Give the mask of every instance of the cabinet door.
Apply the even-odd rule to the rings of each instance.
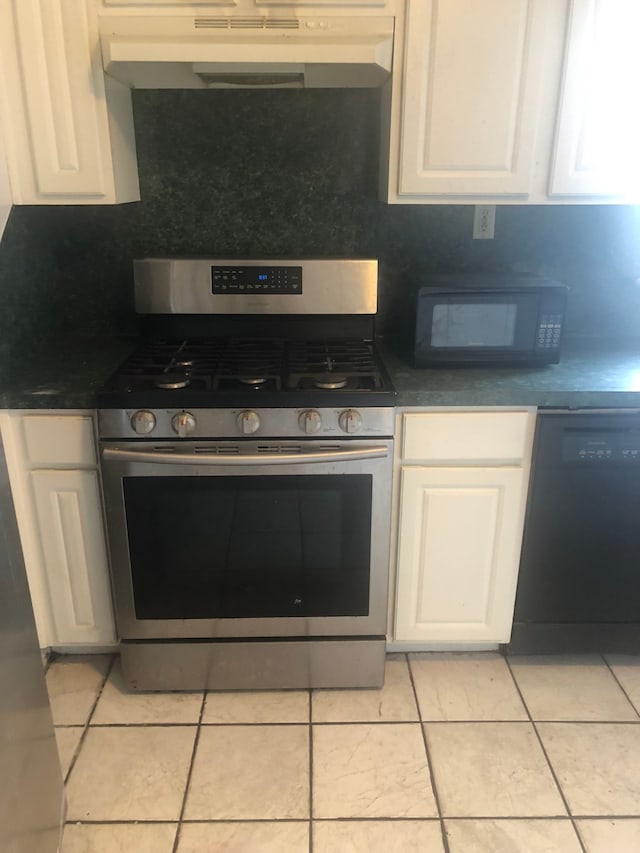
[[[640,81],[640,52],[637,45],[640,32],[640,3],[636,0],[572,0],[558,117],[556,142],[549,187],[549,196],[572,196],[591,195],[618,196],[622,200],[640,200],[640,170],[638,154],[640,147],[640,123],[637,104]]]
[[[108,7],[112,6],[116,7],[131,6],[129,7],[164,6],[171,6],[176,8],[185,7],[191,7],[203,5],[212,6],[224,6],[230,9],[237,5],[237,0],[102,0],[104,6]]]
[[[402,471],[398,558],[395,640],[440,643],[496,643],[508,641],[510,636],[522,532],[523,472],[521,468],[443,468],[405,467]]]
[[[90,470],[36,470],[31,473],[35,502],[58,645],[73,644],[112,643],[115,639],[97,472]]]
[[[546,59],[544,19],[550,0],[408,0],[403,81],[399,183],[399,195],[464,195],[527,194],[530,189]]]
[[[43,194],[72,192],[100,196],[105,194],[96,109],[98,105],[89,71],[88,27],[85,3],[75,3],[71,15],[65,2],[44,3],[40,0],[20,0],[14,7],[17,40],[19,47],[25,102],[31,134],[32,153],[38,191]]]
[[[329,12],[332,7],[383,7],[387,5],[387,0],[255,0],[256,6],[284,6],[315,7],[319,9],[329,7]],[[311,8],[308,12],[314,12]]]
[[[139,198],[130,92],[114,80],[105,80],[101,64],[96,13],[91,3],[77,0],[0,0],[0,105],[3,109],[8,160],[15,203],[97,203],[135,200]]]

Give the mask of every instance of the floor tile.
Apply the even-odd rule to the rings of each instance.
[[[309,824],[305,821],[260,822],[244,822],[186,823],[181,826],[177,853],[309,853]]]
[[[309,817],[309,763],[308,726],[256,726],[208,726],[201,729],[186,803],[185,818],[189,820],[305,818]]]
[[[419,724],[355,724],[313,726],[313,816],[319,818],[360,817],[435,817],[437,812],[431,785],[422,735]]]
[[[198,723],[202,702],[202,692],[191,693],[187,692],[144,693],[130,692],[124,684],[120,662],[116,660],[102,692],[91,721],[92,724],[149,724],[170,723],[177,724]]]
[[[444,721],[527,720],[528,716],[519,696],[505,660],[500,654],[475,654],[471,655],[455,654],[410,654],[409,658],[422,718],[425,721]]]
[[[150,727],[90,727],[67,784],[68,820],[116,821],[135,820],[175,820],[179,818],[197,727],[154,726]]]
[[[638,720],[637,714],[601,657],[589,655],[575,656],[516,656],[510,659],[511,668],[533,720],[556,721],[623,721]]]
[[[532,725],[524,723],[426,723],[425,727],[436,785],[443,815],[461,817],[508,817],[559,816],[567,814]]]
[[[379,821],[314,821],[313,832],[313,853],[444,853],[440,821],[433,820]]]
[[[640,725],[628,724],[584,723],[540,723],[538,727],[543,743],[573,814],[586,816],[593,815],[640,815]]]
[[[65,828],[62,853],[171,853],[178,824],[112,824],[67,824]]]
[[[84,726],[76,726],[74,727],[64,727],[55,729],[55,733],[62,772],[64,779],[68,771],[84,730]]]
[[[315,690],[312,694],[312,718],[314,722],[387,722],[418,721],[417,709],[406,660],[404,656],[387,658],[385,669],[385,682],[382,689],[334,690]]]
[[[628,818],[620,818],[616,819],[583,819],[576,821],[577,827],[584,844],[587,853],[637,853],[640,849],[640,819]]]
[[[449,844],[450,853],[581,853],[581,846],[570,819],[503,820],[445,820],[445,828]]]
[[[622,655],[607,655],[606,658],[613,671],[636,709],[640,714],[640,656]]]
[[[212,692],[207,694],[202,721],[207,724],[216,723],[307,723],[309,719],[309,691],[260,691],[258,692]]]
[[[112,656],[102,655],[88,655],[86,656],[65,656],[52,662],[46,674],[46,679],[53,717],[54,725],[84,725],[87,721],[90,713],[102,687]]]

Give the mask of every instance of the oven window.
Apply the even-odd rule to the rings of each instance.
[[[140,619],[248,618],[304,616],[363,616],[369,613],[369,582],[372,486],[372,475],[160,477],[125,478],[123,482],[136,617]]]

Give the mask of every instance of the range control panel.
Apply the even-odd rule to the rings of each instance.
[[[592,463],[611,462],[619,462],[640,463],[640,433],[635,432],[623,433],[612,432],[608,435],[607,431],[582,434],[578,431],[574,434],[570,433],[564,436],[563,451],[563,461]]]
[[[302,294],[302,266],[244,266],[211,266],[212,294],[257,294],[298,295]]]

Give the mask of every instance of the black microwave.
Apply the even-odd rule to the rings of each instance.
[[[431,276],[418,290],[415,339],[415,367],[429,367],[439,365],[536,365],[557,363],[559,358],[568,289],[565,285],[536,276],[520,274],[494,275],[451,274]]]

